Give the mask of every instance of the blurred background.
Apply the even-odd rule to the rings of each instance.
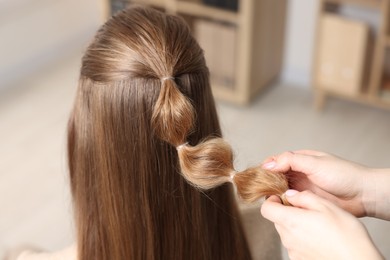
[[[260,163],[264,158],[287,150],[302,149],[315,149],[325,151],[373,167],[390,167],[390,0],[163,0],[135,0],[168,12],[179,14],[185,18],[205,52],[224,135],[235,149],[237,170]],[[66,125],[76,89],[82,54],[99,26],[113,13],[127,5],[131,1],[87,0],[0,0],[0,259],[9,249],[21,246],[31,246],[46,250],[59,250],[73,243],[74,239],[71,199],[69,193],[66,159]],[[365,217],[362,221],[385,258],[390,258],[389,234],[390,223]]]

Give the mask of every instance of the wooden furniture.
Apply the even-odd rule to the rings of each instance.
[[[226,53],[226,55],[235,55],[234,60],[234,72],[235,83],[233,87],[212,83],[213,94],[216,98],[237,104],[246,104],[262,89],[274,80],[278,75],[282,66],[282,56],[284,40],[284,34],[287,0],[239,0],[239,7],[237,12],[209,6],[205,5],[201,0],[133,0],[132,2],[150,5],[168,11],[166,12],[182,15],[186,18],[192,28],[194,28],[194,21],[200,19],[235,26],[236,36],[235,41],[236,50],[232,53]]]
[[[338,97],[378,107],[390,109],[390,101],[387,94],[385,96],[384,81],[386,52],[390,52],[390,0],[320,0],[315,51],[313,66],[313,84],[316,94],[316,98],[315,103],[317,108],[322,108],[324,106],[327,96]],[[363,80],[363,84],[355,91],[348,91],[333,89],[320,84],[319,76],[321,68],[321,59],[320,55],[321,49],[321,38],[325,33],[321,30],[323,20],[329,13],[329,9],[337,9],[341,4],[356,5],[365,8],[374,9],[378,11],[379,18],[379,28],[367,45],[366,55],[365,59],[366,69],[361,71]]]
[[[368,38],[368,26],[364,23],[343,18],[338,15],[330,14],[322,15],[320,23],[321,35],[320,33],[317,51],[317,68],[315,76],[315,84],[323,89],[353,95],[360,92],[364,79],[364,72]]]

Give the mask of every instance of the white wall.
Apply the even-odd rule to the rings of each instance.
[[[86,44],[95,32],[98,27],[102,22],[102,8],[101,1],[91,0],[6,0],[0,0],[0,88],[5,87],[11,84],[24,76],[53,61],[68,54],[73,50]]]
[[[295,85],[310,88],[312,57],[315,35],[315,31],[319,0],[288,0],[288,8],[286,28],[286,37],[284,55],[284,65],[282,73],[282,79],[287,82],[292,83]]]

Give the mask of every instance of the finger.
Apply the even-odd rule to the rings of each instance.
[[[273,222],[278,223],[280,221],[278,216],[282,215],[282,212],[284,212],[284,207],[285,206],[281,205],[280,199],[276,196],[274,195],[264,201],[262,205],[260,210],[263,217]]]
[[[277,203],[282,204],[282,202],[279,196],[273,195],[268,198],[266,199],[270,202],[274,202]]]
[[[287,191],[286,191],[285,195],[287,199],[294,207],[298,207],[303,209],[312,210],[323,211],[325,207],[329,204],[326,200],[320,197],[309,191],[298,192],[298,191],[293,190],[289,190]]]
[[[300,215],[300,209],[288,206],[284,206],[281,202],[280,198],[274,195],[265,201],[264,201],[261,207],[261,213],[263,217],[275,223],[275,224],[279,224],[283,225],[286,221],[288,218],[292,218],[296,217]]]
[[[307,155],[312,156],[325,156],[330,155],[326,153],[321,151],[311,150],[305,149],[301,149],[303,150],[296,150],[292,152],[295,154]]]
[[[274,160],[266,163],[262,165],[263,168],[274,171],[286,172],[293,171],[297,172],[301,172],[305,174],[309,174],[317,171],[318,163],[319,165],[318,158],[319,157],[290,152],[285,152],[277,156],[275,156]]]
[[[296,171],[289,171],[283,174],[287,175],[286,176],[288,180],[289,188],[294,189],[300,191],[309,190],[316,194],[322,192],[320,191],[324,191],[317,186],[319,185],[314,184],[310,176],[310,175],[315,173],[304,173]]]
[[[276,157],[277,156],[273,156],[269,157],[264,160],[263,161],[261,164],[263,168],[268,169],[268,168],[270,169],[275,165]]]

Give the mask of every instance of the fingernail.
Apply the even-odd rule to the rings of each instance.
[[[285,194],[287,197],[291,197],[298,193],[298,192],[299,191],[290,189],[286,191]]]
[[[271,161],[271,162],[266,163],[261,166],[265,169],[271,169],[275,168],[276,164],[276,163],[275,161]]]

